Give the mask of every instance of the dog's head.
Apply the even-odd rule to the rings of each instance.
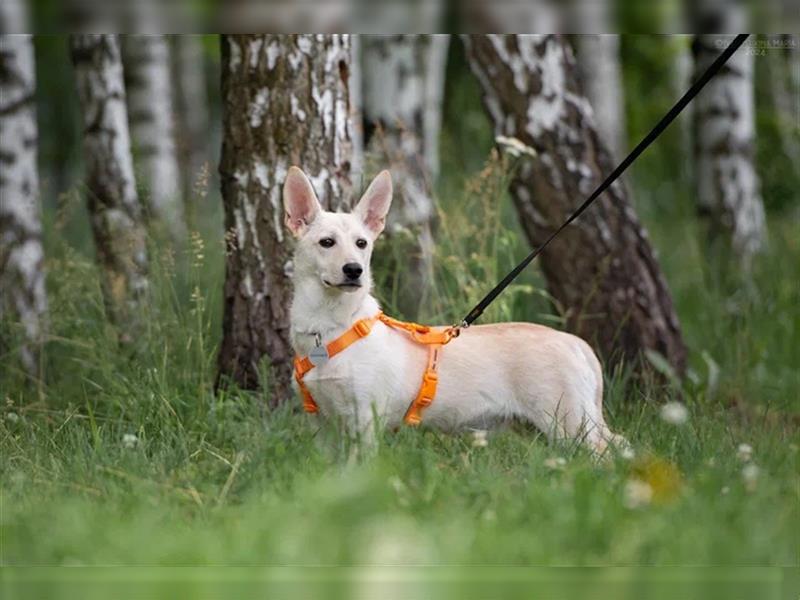
[[[370,261],[374,242],[383,230],[392,197],[392,183],[389,171],[383,171],[376,177],[351,213],[334,213],[323,210],[307,177],[298,167],[290,167],[283,190],[286,225],[297,240],[294,261],[295,276],[313,278],[330,291],[353,292],[371,286]]]

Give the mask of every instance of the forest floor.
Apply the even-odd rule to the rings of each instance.
[[[417,593],[460,580],[465,587],[449,587],[453,597],[485,596],[500,581],[509,586],[538,578],[554,585],[592,585],[578,572],[513,571],[516,566],[717,566],[739,577],[726,597],[755,597],[742,567],[798,566],[798,401],[800,353],[800,244],[794,219],[772,220],[769,250],[755,262],[750,284],[722,275],[706,264],[694,218],[647,221],[673,294],[691,354],[689,378],[664,385],[634,383],[623,370],[607,374],[606,410],[612,427],[632,441],[636,457],[613,456],[601,464],[570,444],[554,445],[522,426],[489,433],[485,446],[470,433],[446,435],[423,428],[384,434],[375,456],[354,461],[336,427],[300,413],[296,399],[271,412],[263,395],[234,391],[213,393],[223,271],[218,212],[177,256],[153,244],[153,291],[145,327],[130,352],[119,352],[114,331],[106,324],[91,248],[64,210],[48,219],[50,330],[45,362],[46,382],[26,386],[9,365],[0,374],[0,479],[0,564],[8,566],[103,565],[99,580],[126,580],[111,567],[125,565],[186,567],[177,575],[154,574],[137,590],[170,597],[179,588],[207,598],[217,589],[190,567],[271,565],[283,572],[224,570],[228,591],[248,580],[273,592],[309,576],[304,592],[336,589],[346,598],[358,591],[365,597],[381,597],[374,579],[303,568],[311,565],[392,566],[385,578],[407,586],[413,578],[428,582]],[[454,229],[471,242],[443,241],[441,263],[470,273],[441,272],[441,282],[454,281],[451,295],[434,298],[431,317],[450,322],[525,250],[515,231],[504,233],[508,215],[481,219],[485,236],[464,230],[457,215],[442,216],[442,240]],[[557,324],[534,271],[485,320],[516,318]],[[6,571],[0,589],[21,582],[49,597],[71,597],[88,576],[72,571],[51,572]],[[402,566],[441,565],[443,571],[402,572]],[[680,399],[688,412],[663,410],[663,403]],[[385,288],[397,272],[387,268],[377,283]],[[475,254],[498,256],[492,266],[481,265]],[[376,262],[392,262],[389,249],[378,249]],[[669,380],[668,368],[651,357]],[[693,581],[676,573],[673,581]]]

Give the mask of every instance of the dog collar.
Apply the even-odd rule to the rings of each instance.
[[[389,327],[406,332],[412,340],[429,348],[428,362],[422,377],[422,383],[418,393],[405,413],[404,422],[409,425],[418,425],[422,419],[422,411],[432,403],[438,386],[438,366],[441,347],[459,335],[460,329],[456,327],[437,329],[414,323],[398,321],[380,312],[373,316],[358,320],[344,333],[323,347],[319,339],[317,345],[309,356],[295,356],[294,363],[295,378],[301,391],[304,410],[309,413],[316,413],[319,409],[303,380],[306,374],[341,352],[357,341],[369,335],[376,323],[380,321]]]

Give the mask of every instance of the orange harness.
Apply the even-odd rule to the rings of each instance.
[[[376,322],[380,321],[389,327],[402,330],[408,333],[412,340],[429,348],[428,363],[422,377],[422,383],[418,393],[405,413],[404,422],[409,425],[418,425],[422,419],[422,411],[432,403],[436,393],[438,382],[437,371],[441,347],[459,334],[459,329],[455,327],[436,329],[427,326],[395,320],[380,312],[374,316],[356,321],[353,326],[340,336],[326,345],[327,357],[331,358],[370,333]],[[309,413],[318,413],[318,407],[303,380],[304,376],[315,367],[310,356],[296,356],[294,360],[295,378],[302,392],[304,410]]]

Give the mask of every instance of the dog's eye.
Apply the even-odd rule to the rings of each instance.
[[[363,249],[367,247],[367,240],[363,239],[358,239],[356,242],[356,246],[361,249]]]
[[[322,238],[319,242],[320,246],[324,248],[330,248],[334,246],[335,245],[335,241],[333,238],[327,237],[326,238]]]

